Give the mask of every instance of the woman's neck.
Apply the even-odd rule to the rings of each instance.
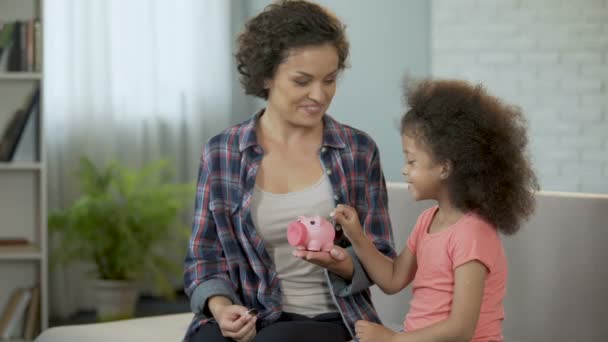
[[[294,143],[299,143],[303,141],[309,141],[313,140],[321,144],[323,135],[323,122],[311,127],[307,127],[294,125],[284,120],[278,113],[274,112],[270,109],[266,109],[259,119],[259,124],[260,132],[264,139],[268,139],[276,143],[286,145],[290,145]]]

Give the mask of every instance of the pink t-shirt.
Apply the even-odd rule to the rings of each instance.
[[[429,234],[428,230],[438,207],[432,207],[421,214],[408,240],[407,246],[417,258],[417,271],[412,284],[413,297],[404,324],[405,331],[412,331],[424,328],[434,323],[447,319],[450,314],[455,282],[455,268],[475,259],[485,265],[489,272],[486,278],[483,298],[480,315],[472,342],[502,341],[502,323],[504,316],[503,300],[506,291],[507,269],[507,262],[499,234],[493,226],[476,214],[469,213],[462,217],[457,223],[438,233]]]

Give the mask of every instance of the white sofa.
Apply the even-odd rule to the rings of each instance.
[[[509,279],[505,303],[506,317],[503,327],[506,342],[608,341],[608,196],[567,193],[540,192],[537,196],[537,211],[517,236],[505,238],[505,247],[509,261]],[[104,323],[57,327],[46,330],[35,340],[40,342],[109,341],[180,341],[192,317],[191,313],[185,313]],[[389,183],[389,208],[395,236],[396,248],[401,251],[419,213],[433,203],[412,201],[403,183]],[[408,307],[411,290],[405,290],[396,295],[388,296],[373,287],[373,300],[385,324],[394,328],[400,327]]]

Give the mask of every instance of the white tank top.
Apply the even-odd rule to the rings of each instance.
[[[327,283],[323,268],[295,257],[291,254],[295,248],[287,243],[287,224],[301,216],[312,216],[317,215],[327,218],[334,207],[332,186],[327,176],[323,175],[317,183],[309,187],[299,191],[282,194],[269,193],[263,190],[256,185],[251,200],[251,212],[253,221],[258,232],[264,241],[266,249],[273,260],[281,286],[283,311],[305,315],[311,317],[323,313],[338,311],[334,303]]]

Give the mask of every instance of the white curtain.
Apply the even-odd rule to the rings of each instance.
[[[232,53],[231,2],[222,0],[45,0],[44,5],[44,110],[47,157],[49,209],[65,206],[73,200],[77,190],[74,175],[80,157],[85,155],[100,165],[115,158],[134,167],[158,158],[170,158],[177,168],[179,180],[195,182],[202,144],[212,135],[230,124],[235,81]],[[88,305],[88,295],[79,279],[79,273],[58,267],[50,271],[51,294],[50,305],[52,315],[65,316]]]

